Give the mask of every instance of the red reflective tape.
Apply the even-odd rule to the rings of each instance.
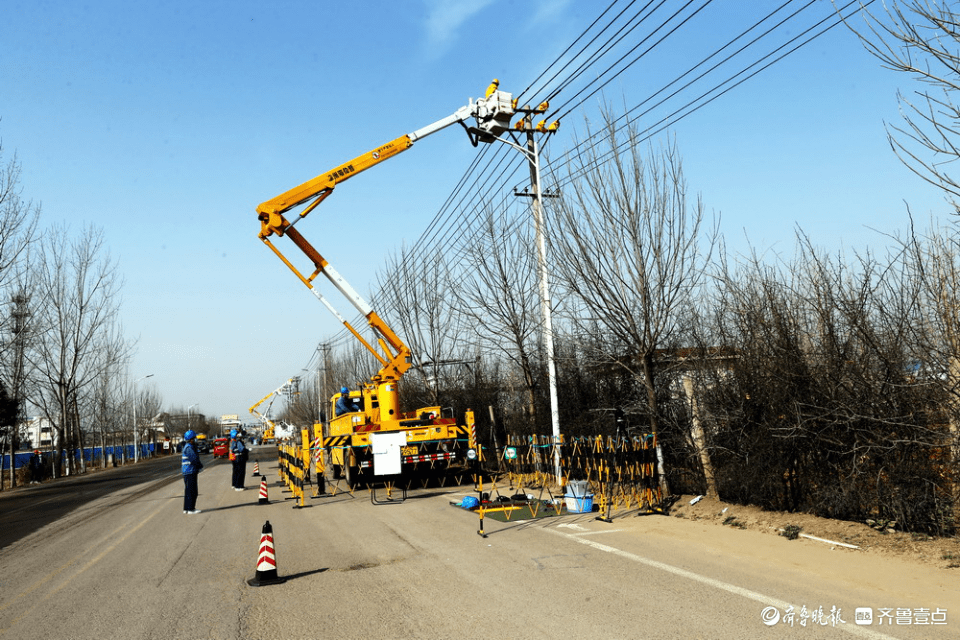
[[[446,452],[448,453],[427,454],[405,457],[403,462],[410,463],[432,461],[436,461],[455,458],[456,454],[452,452]]]

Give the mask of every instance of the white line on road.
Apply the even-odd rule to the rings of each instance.
[[[582,538],[582,534],[573,534],[560,531],[554,528],[543,528],[548,532],[590,547],[596,550],[616,555],[675,575],[687,579],[752,600],[764,605],[775,606],[784,610],[792,606],[790,603],[753,591],[734,585],[631,553],[618,548]],[[833,628],[839,629],[858,636],[879,640],[895,640],[891,637],[864,627],[851,624],[844,624]]]
[[[588,531],[576,535],[583,536],[598,535],[614,533],[624,531],[619,529],[613,529],[609,530],[602,530]]]

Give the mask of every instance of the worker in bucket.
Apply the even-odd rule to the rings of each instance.
[[[244,491],[244,481],[248,450],[243,442],[242,435],[238,430],[234,429],[230,433],[231,440],[230,447],[230,458],[232,465],[232,485],[235,491]]]
[[[191,429],[184,433],[184,441],[181,460],[182,465],[181,469],[184,481],[184,514],[198,514],[202,512],[195,507],[198,494],[198,488],[197,477],[203,467],[195,448],[196,433]]]
[[[335,406],[335,413],[337,417],[345,413],[360,411],[355,401],[349,396],[349,389],[345,386],[340,389],[340,396],[337,400]]]

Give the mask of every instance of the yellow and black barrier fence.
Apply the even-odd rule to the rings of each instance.
[[[293,508],[305,508],[305,488],[307,484],[313,485],[311,478],[311,462],[313,462],[313,448],[308,429],[301,430],[301,445],[284,444],[279,447],[279,471],[281,483],[285,484],[297,502]],[[316,462],[318,485],[314,491],[313,498],[323,491],[323,466],[322,457]]]
[[[579,488],[585,483],[601,512],[617,509],[637,508],[647,512],[660,512],[664,499],[661,487],[656,437],[652,434],[625,437],[599,436],[556,439],[552,436],[511,436],[502,455],[502,466],[511,487],[523,487],[556,488],[559,474],[560,490],[567,491],[571,482],[577,481]]]
[[[304,446],[303,459],[308,468],[311,462],[314,464],[314,474],[317,480],[312,496],[315,498],[325,495],[326,486],[325,473],[325,450],[323,446],[322,424],[314,424],[314,430],[312,442],[308,437],[307,429],[302,431]]]

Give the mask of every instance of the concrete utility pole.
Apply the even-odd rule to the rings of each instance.
[[[552,324],[552,304],[549,285],[543,215],[541,181],[539,154],[536,133],[548,134],[556,131],[559,125],[556,121],[548,126],[542,121],[537,125],[533,126],[532,115],[542,114],[550,107],[545,101],[535,109],[525,108],[515,110],[525,114],[514,129],[506,132],[510,139],[500,137],[496,139],[519,151],[528,160],[531,180],[532,193],[524,192],[515,194],[531,197],[536,236],[537,251],[540,276],[540,300],[543,319],[543,336],[545,349],[547,353],[548,380],[551,408],[551,420],[554,445],[554,463],[557,486],[562,485],[561,456],[560,445],[561,441],[555,359]],[[515,136],[515,131],[522,131],[526,133],[526,145],[522,146]]]

